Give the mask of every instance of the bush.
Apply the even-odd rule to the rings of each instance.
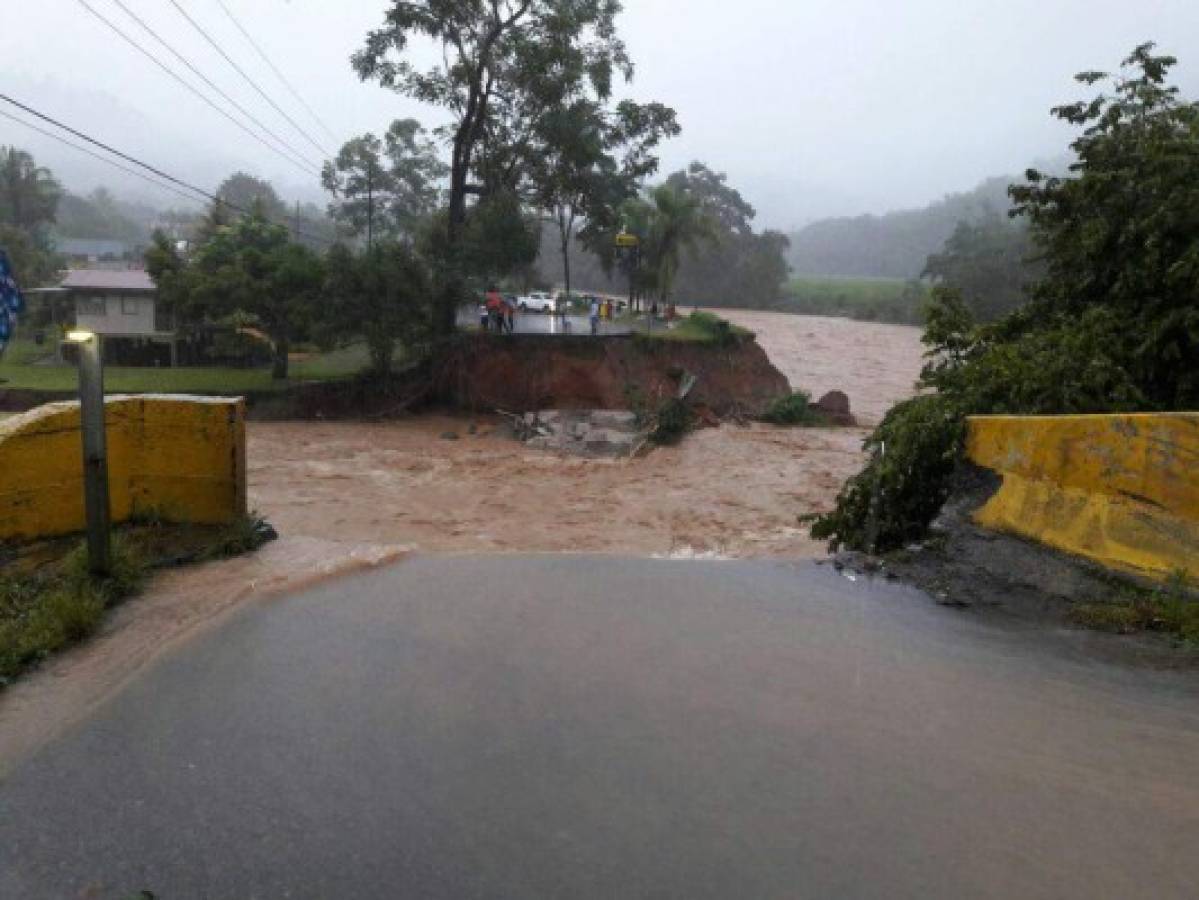
[[[864,444],[872,456],[864,469],[846,483],[838,497],[835,510],[816,519],[811,530],[814,538],[829,540],[833,551],[843,546],[872,552],[895,549],[922,537],[948,496],[950,480],[964,446],[965,422],[959,410],[944,396],[934,394],[913,398],[894,407]]]
[[[650,436],[650,440],[659,445],[670,445],[677,444],[692,428],[694,421],[694,415],[691,409],[680,399],[672,398],[660,407],[656,419],[656,425]]]
[[[762,416],[762,421],[780,426],[802,426],[813,427],[827,424],[827,419],[821,412],[812,406],[810,396],[807,392],[798,391],[774,400]]]

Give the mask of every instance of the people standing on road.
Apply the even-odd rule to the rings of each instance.
[[[489,329],[498,333],[503,330],[503,314],[504,300],[493,285],[486,292],[486,306],[488,313]]]
[[[599,331],[599,326],[600,312],[598,299],[593,297],[590,304],[590,326],[592,335],[597,335]]]
[[[516,310],[516,303],[514,298],[505,298],[503,307],[504,323],[505,328],[508,334],[514,334]]]
[[[484,302],[479,305],[480,326],[482,331],[485,332],[489,330],[489,311],[485,299]]]

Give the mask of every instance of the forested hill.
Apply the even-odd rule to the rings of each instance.
[[[928,256],[939,252],[960,221],[976,222],[988,212],[1006,213],[1010,206],[1006,188],[1017,178],[997,177],[984,182],[970,192],[951,195],[922,209],[897,211],[878,216],[874,215],[827,219],[814,222],[792,235],[788,261],[797,275],[855,276],[910,278],[921,276]]]

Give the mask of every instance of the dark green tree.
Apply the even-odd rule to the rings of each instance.
[[[54,223],[58,204],[63,190],[48,168],[37,165],[32,155],[16,147],[0,147],[0,224],[12,225],[30,235]]]
[[[451,148],[448,210],[444,219],[446,256],[452,263],[441,272],[436,332],[446,334],[454,328],[455,307],[464,293],[454,278],[468,217],[468,196],[518,187],[524,179],[526,167],[539,151],[534,122],[564,99],[578,94],[576,84],[581,77],[589,82],[597,99],[608,100],[615,74],[631,77],[632,67],[614,24],[622,5],[616,0],[391,0],[382,27],[367,34],[365,46],[353,56],[353,66],[362,79],[373,79],[402,94],[449,110],[452,122],[443,129]],[[408,54],[412,41],[431,41],[440,51],[439,62],[420,70]]]
[[[928,258],[923,276],[958,291],[977,320],[990,323],[1027,302],[1029,286],[1040,274],[1026,219],[1006,217],[992,211],[975,222],[961,221],[942,250]]]
[[[334,197],[328,213],[352,235],[385,238],[412,237],[418,225],[438,207],[440,182],[449,171],[439,157],[437,149],[418,122],[412,119],[396,120],[381,139],[370,133],[354,138],[343,146],[335,159],[325,164],[322,174],[322,184]]]
[[[1199,104],[1185,100],[1165,81],[1175,59],[1156,55],[1150,43],[1135,49],[1115,78],[1091,71],[1077,77],[1088,86],[1110,79],[1110,92],[1054,109],[1054,116],[1084,129],[1072,146],[1078,158],[1065,178],[1028,172],[1028,184],[1012,188],[1017,213],[1027,217],[1046,273],[1032,288],[1030,302],[992,324],[977,325],[960,293],[944,287],[935,290],[924,339],[930,350],[922,378],[923,395],[893,407],[866,445],[876,451],[867,467],[845,485],[834,512],[818,521],[812,532],[836,545],[887,550],[919,538],[947,495],[949,480],[960,457],[968,414],[1039,414],[1191,409],[1199,407]]]
[[[291,240],[287,228],[267,221],[259,212],[215,229],[187,260],[180,255],[172,242],[162,232],[155,235],[153,246],[147,252],[147,267],[158,288],[160,298],[183,322],[214,322],[232,317],[257,325],[272,342],[274,361],[272,373],[275,379],[288,378],[288,358],[292,341],[308,332],[317,314],[324,281],[323,260],[313,251]]]
[[[372,372],[382,378],[390,374],[397,345],[410,348],[423,344],[428,338],[429,319],[428,312],[431,294],[429,273],[424,263],[408,244],[384,241],[358,252],[340,244],[330,250],[327,262],[326,300],[317,317],[317,331],[324,340],[343,343],[361,338],[365,340],[370,354]]]

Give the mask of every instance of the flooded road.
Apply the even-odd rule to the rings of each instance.
[[[100,637],[58,659],[0,697],[0,768],[76,720],[162,652],[253,598],[282,594],[318,580],[410,554],[566,552],[668,557],[807,558],[824,555],[823,544],[811,540],[798,517],[830,508],[842,482],[860,468],[864,429],[781,429],[730,424],[693,433],[678,447],[658,449],[644,459],[623,461],[564,458],[527,448],[507,436],[496,419],[425,416],[381,423],[343,422],[250,423],[248,428],[249,504],[277,528],[282,538],[251,557],[178,570],[156,577],[146,592],[113,614]],[[761,313],[730,315],[755,330],[774,362],[799,387],[844,389],[867,416],[878,414],[915,381],[919,360],[918,330]],[[878,365],[888,366],[888,377],[877,376]]]
[[[1199,714],[1194,673],[1131,669],[1088,656],[1075,633],[996,627],[888,583],[848,582],[825,567],[764,562],[683,562],[614,557],[423,557],[250,607],[146,672],[87,722],[0,783],[0,896],[34,900],[80,896],[119,900],[150,890],[158,897],[631,897],[1145,898],[1191,900],[1199,883]]]

